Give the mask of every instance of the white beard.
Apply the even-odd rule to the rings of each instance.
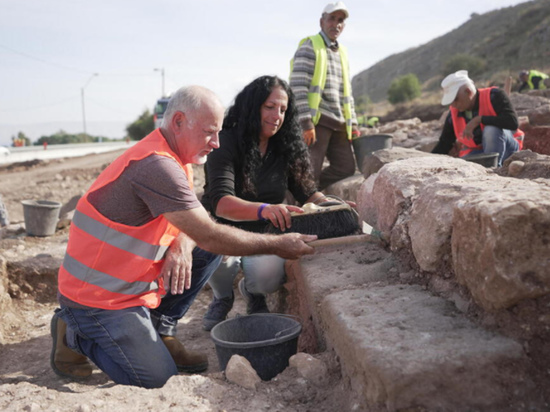
[[[205,164],[207,160],[207,155],[201,156],[197,155],[193,157],[192,163],[199,165]]]

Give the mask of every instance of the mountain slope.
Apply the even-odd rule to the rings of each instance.
[[[509,7],[499,9],[482,15],[472,14],[470,20],[454,30],[421,46],[392,55],[358,74],[352,80],[354,98],[367,95],[374,103],[386,99],[386,92],[394,78],[413,72],[425,86],[429,80],[439,80],[443,78],[443,68],[447,60],[457,54],[466,54],[483,59],[487,65],[477,80],[490,77],[494,73],[506,71],[515,77],[520,69],[543,68],[550,65],[550,0],[536,0]]]

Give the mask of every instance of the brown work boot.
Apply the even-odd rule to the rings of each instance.
[[[76,379],[86,378],[91,376],[93,368],[87,357],[74,351],[67,347],[65,337],[67,325],[62,319],[54,315],[51,322],[51,334],[53,342],[50,360],[50,364],[54,372],[58,375],[64,377]]]
[[[208,360],[206,355],[195,351],[186,350],[182,343],[174,336],[165,336],[161,335],[161,338],[176,364],[178,371],[189,373],[197,373],[205,371],[208,367]]]

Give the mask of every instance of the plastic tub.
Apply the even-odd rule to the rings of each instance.
[[[22,203],[23,207],[25,226],[27,234],[31,236],[49,236],[54,234],[59,218],[61,203],[52,201],[42,200],[23,200]]]
[[[367,135],[361,136],[352,140],[353,148],[357,164],[357,167],[359,171],[363,172],[362,168],[362,164],[365,157],[369,155],[378,150],[384,149],[388,149],[392,147],[392,143],[393,135],[389,134],[378,134],[374,135]]]
[[[297,352],[297,341],[302,329],[301,323],[296,318],[288,315],[267,313],[265,314],[256,314],[245,316],[240,316],[221,322],[211,330],[211,337],[215,344],[220,369],[224,371],[231,357],[236,354],[245,357],[256,371],[262,380],[270,380],[285,369],[289,363],[289,358]]]
[[[462,158],[464,160],[476,163],[481,165],[487,168],[496,167],[498,166],[498,152],[492,152],[490,153],[486,153],[467,156]]]

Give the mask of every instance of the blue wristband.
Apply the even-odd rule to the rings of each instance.
[[[270,204],[265,203],[261,205],[260,205],[257,211],[257,214],[258,220],[268,220],[261,216],[261,214],[264,208]]]

